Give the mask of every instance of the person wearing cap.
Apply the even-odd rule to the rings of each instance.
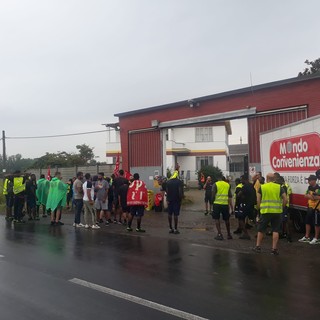
[[[305,236],[298,240],[300,242],[307,242],[311,244],[320,244],[319,238],[320,228],[320,188],[317,182],[317,175],[310,175],[308,178],[309,185],[304,198],[308,199],[308,207],[306,217],[306,227],[305,225],[306,231]],[[310,234],[311,230],[311,226],[315,226],[315,237],[311,241]]]

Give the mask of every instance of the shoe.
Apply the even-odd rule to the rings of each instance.
[[[112,223],[117,224],[117,220],[116,219],[112,221],[114,222]]]
[[[136,228],[136,232],[139,232],[144,233],[145,231],[145,230],[140,228]]]
[[[76,223],[73,223],[73,227],[76,227]]]
[[[315,238],[313,238],[313,240],[308,243],[312,245],[319,244],[320,244],[320,240],[319,240]]]
[[[26,222],[23,220],[17,220],[16,219],[15,224],[23,224]]]
[[[100,226],[96,225],[92,225],[91,228],[94,229],[100,229]]]
[[[110,224],[108,220],[105,222],[106,227],[107,226],[111,225]]]
[[[87,223],[85,226],[85,229],[89,229],[90,227]]]
[[[232,233],[235,234],[241,234],[242,232],[243,231],[239,228],[237,229]]]
[[[122,225],[122,222],[120,221],[117,222],[118,225]]]
[[[132,232],[134,230],[130,227],[128,227],[125,229],[129,232]]]
[[[64,223],[60,221],[59,221],[55,223],[56,226],[60,226],[64,225]]]
[[[29,216],[28,221],[32,221],[33,219],[34,218],[30,217]]]
[[[55,224],[55,221],[51,221],[50,224],[52,226],[56,225]]]
[[[306,242],[310,243],[311,239],[304,236],[302,238],[297,241],[302,242]]]
[[[257,253],[261,253],[261,247],[259,246],[255,246],[257,247],[252,248],[252,252],[253,251]]]
[[[231,234],[230,233],[227,237],[228,240],[232,240],[233,238]]]
[[[223,238],[222,234],[219,234],[213,239],[218,240],[223,240]]]
[[[205,211],[204,214],[205,215],[207,216],[208,215],[208,211]]]
[[[77,228],[81,228],[85,226],[84,225],[80,223],[79,224],[75,224],[73,225]]]
[[[251,237],[247,234],[243,234],[238,238],[240,239],[247,240],[251,240]]]
[[[278,249],[272,249],[271,252],[272,255],[279,255],[279,253]]]
[[[174,232],[174,234],[180,234],[179,230],[177,229],[175,229]]]
[[[103,219],[99,219],[98,223],[103,223]]]
[[[174,229],[169,229],[169,234],[174,234]]]

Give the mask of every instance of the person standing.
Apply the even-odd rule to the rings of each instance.
[[[248,217],[252,217],[254,214],[254,207],[256,203],[256,192],[253,186],[249,181],[248,175],[241,176],[241,181],[242,187],[237,195],[238,203],[238,212],[237,217],[239,221],[239,226],[242,233],[239,238],[240,239],[251,240],[247,230],[246,226],[245,221]]]
[[[46,207],[49,210],[51,210],[51,225],[54,226],[58,226],[63,225],[65,224],[60,221],[61,220],[62,210],[66,205],[67,188],[67,184],[66,184],[61,181],[62,177],[60,172],[56,172],[55,175],[50,182],[50,184]]]
[[[83,195],[84,212],[85,228],[87,229],[91,227],[93,229],[100,229],[100,226],[97,225],[96,220],[96,214],[94,206],[94,188],[92,184],[91,177],[89,173],[86,173],[85,176],[86,181],[84,182],[83,187],[84,197]]]
[[[168,207],[168,217],[169,229],[169,233],[174,234],[178,234],[180,233],[178,229],[178,218],[180,214],[181,203],[183,198],[183,183],[180,179],[179,180],[178,175],[173,178],[171,178],[167,181],[166,186],[167,201]],[[172,222],[172,217],[174,217],[174,227],[173,229]]]
[[[148,204],[148,197],[147,190],[146,186],[144,182],[140,180],[140,177],[138,173],[133,174],[133,182],[129,185],[127,195],[127,204],[130,208],[130,212],[129,217],[127,231],[131,232],[133,229],[131,228],[133,219],[136,215],[137,219],[137,225],[136,232],[145,232],[145,230],[141,228],[141,223],[145,208]]]
[[[27,211],[29,218],[29,220],[40,220],[39,216],[38,216],[36,208],[37,202],[36,192],[37,186],[36,178],[35,174],[31,174],[29,178],[26,182],[26,193],[27,207]]]
[[[311,244],[320,244],[318,240],[319,238],[319,234],[320,218],[319,214],[320,206],[320,187],[317,183],[317,175],[310,175],[308,178],[309,185],[305,195],[305,197],[308,201],[308,207],[306,217],[306,223],[305,227],[306,231],[305,236],[298,240],[300,242],[307,242]],[[316,233],[314,239],[311,241],[310,235],[312,226],[315,226]]]
[[[74,209],[75,214],[73,226],[76,227],[84,227],[84,226],[81,222],[81,215],[83,207],[83,181],[82,183],[83,177],[83,173],[79,171],[76,175],[76,179],[73,184],[73,192],[75,211]]]
[[[14,201],[13,184],[13,176],[12,174],[8,174],[10,175],[6,176],[3,186],[3,195],[5,195],[6,203],[6,215],[5,219],[8,221],[12,221],[13,217],[12,216],[12,210]]]
[[[230,232],[230,211],[233,212],[232,196],[231,192],[231,188],[230,184],[226,182],[224,176],[220,176],[217,181],[213,186],[213,200],[214,198],[212,216],[215,221],[216,227],[218,233],[214,240],[224,240],[221,231],[220,218],[221,214],[225,223],[227,231],[227,238],[232,240],[232,236]]]
[[[94,189],[96,196],[95,202],[95,206],[97,217],[97,219],[101,224],[103,220],[103,216],[105,216],[106,220],[106,221],[105,225],[109,225],[110,214],[108,210],[108,204],[107,200],[108,198],[109,186],[108,182],[104,179],[104,172],[99,172],[98,175],[97,181],[96,181]]]
[[[117,223],[121,224],[121,210],[120,206],[121,204],[119,200],[120,190],[120,189],[124,184],[128,186],[129,186],[129,182],[128,179],[126,179],[124,175],[125,175],[124,170],[120,169],[122,170],[119,170],[119,176],[114,179],[112,184],[114,196],[114,202],[115,206],[114,215],[114,219],[113,223]],[[117,215],[119,215],[119,221],[117,221]]]
[[[213,203],[212,192],[213,184],[212,180],[210,176],[208,176],[204,185],[203,188],[205,191],[205,196],[204,200],[205,204],[205,215],[208,215],[209,211],[211,212],[212,210],[212,201]]]
[[[285,191],[283,189],[279,184],[275,182],[275,177],[273,173],[268,173],[266,179],[266,183],[260,186],[257,197],[257,206],[260,211],[260,220],[258,224],[258,232],[257,236],[256,247],[252,249],[259,254],[261,251],[261,245],[263,238],[265,232],[269,223],[271,224],[272,232],[272,245],[271,254],[278,255],[278,246],[279,234],[281,223],[281,217],[283,209],[286,205],[287,200]]]
[[[48,194],[50,186],[50,181],[46,179],[44,174],[42,174],[41,173],[40,178],[37,182],[36,197],[37,195],[37,216],[39,216],[40,210],[40,206],[42,206],[42,217],[47,217],[46,203],[47,203]]]
[[[26,193],[25,195],[26,183],[26,177],[23,175],[21,173],[18,169],[14,174],[13,183],[14,205],[13,203],[14,211],[14,218],[13,222],[17,224],[24,223],[26,222],[23,219],[23,210],[25,203],[25,199]]]

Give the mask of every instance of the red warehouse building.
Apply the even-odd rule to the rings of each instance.
[[[174,145],[170,150],[166,150],[165,142],[170,134],[170,128],[197,128],[220,125],[225,127],[226,134],[230,134],[230,119],[247,118],[248,128],[249,164],[260,171],[260,160],[259,133],[320,114],[320,74],[298,77],[225,92],[172,103],[115,114],[119,119],[119,125],[121,146],[122,164],[123,168],[142,173],[144,179],[150,179],[151,174],[165,174],[166,168],[164,159],[167,155],[172,154],[177,157],[193,153],[182,145]],[[228,147],[209,151],[216,155],[220,154],[228,155]],[[210,148],[202,151],[207,155]],[[107,152],[107,156],[112,156],[112,152]],[[200,149],[196,153],[201,154]]]

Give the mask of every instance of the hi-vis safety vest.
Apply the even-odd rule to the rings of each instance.
[[[23,177],[14,177],[13,186],[13,190],[14,194],[18,194],[24,191],[25,191],[26,187],[26,185]]]
[[[217,191],[215,197],[214,204],[227,205],[228,205],[228,198],[230,186],[227,182],[223,181],[217,181],[216,183]]]
[[[3,185],[3,195],[7,195],[8,193],[8,185],[10,182],[8,178],[6,178]]]
[[[283,210],[282,205],[282,199],[280,195],[280,190],[281,186],[276,183],[270,182],[265,184],[261,185],[261,189],[262,195],[260,207],[260,213],[263,214],[269,213],[276,214],[281,214]]]

